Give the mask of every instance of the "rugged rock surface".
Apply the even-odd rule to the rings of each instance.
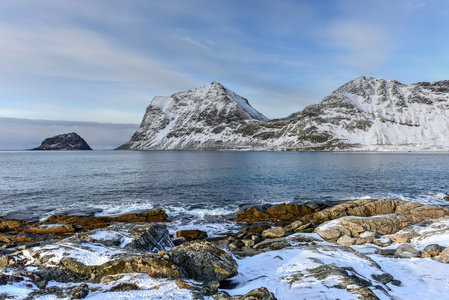
[[[240,148],[240,142],[235,134],[236,130],[243,124],[267,121],[266,117],[252,107],[246,99],[225,88],[220,83],[214,82],[203,87],[195,89],[177,93],[169,97],[155,97],[147,108],[140,127],[130,140],[119,148],[119,150],[158,150],[181,149],[221,149],[229,145],[236,148]]]
[[[5,219],[1,223],[7,231],[49,227],[62,228],[69,226],[77,231],[67,233],[64,239],[48,239],[40,245],[24,248],[0,257],[0,293],[6,285],[4,297],[14,297],[13,291],[21,291],[20,299],[32,299],[44,296],[75,299],[85,297],[123,299],[161,298],[192,299],[280,299],[289,298],[296,293],[302,298],[312,299],[319,295],[331,295],[340,299],[376,299],[385,297],[393,299],[399,295],[413,295],[421,290],[409,292],[410,285],[416,282],[414,275],[407,274],[425,268],[424,275],[434,268],[444,270],[444,263],[449,263],[448,239],[449,235],[449,217],[445,209],[391,199],[349,201],[301,217],[308,219],[312,216],[317,217],[317,223],[324,221],[316,230],[338,229],[342,236],[323,239],[316,233],[296,233],[305,223],[301,221],[295,221],[288,225],[289,230],[264,224],[253,224],[239,231],[229,233],[220,237],[211,237],[201,240],[202,231],[194,230],[186,232],[194,235],[195,241],[186,242],[184,237],[181,245],[172,247],[166,225],[143,222],[111,222],[107,227],[86,231],[79,225],[70,225],[63,222],[78,220],[79,224],[90,225],[95,219],[58,216],[53,219],[60,223],[41,225],[22,221],[16,222]],[[103,220],[138,220],[142,217],[136,213]],[[269,210],[279,212],[285,205]],[[428,276],[418,275],[425,283]],[[145,211],[145,218],[154,214]],[[389,211],[389,215],[374,215]],[[287,215],[293,210],[283,209]],[[275,232],[274,236],[262,232]],[[387,244],[392,246],[386,248],[380,248]],[[232,286],[241,290],[234,292]],[[348,214],[367,215],[362,217]],[[230,249],[238,259],[234,259]],[[356,244],[364,247],[351,247]]]
[[[5,219],[0,218],[0,243],[4,243],[4,247],[27,246],[36,242],[48,242],[54,239],[61,239],[79,232],[84,232],[96,229],[103,228],[115,223],[139,223],[168,222],[168,217],[165,211],[161,210],[150,210],[136,213],[130,213],[112,217],[77,216],[75,215],[53,215],[42,222],[28,222],[19,220]],[[117,227],[122,225],[113,225]]]
[[[205,241],[192,241],[173,248],[169,253],[170,259],[174,264],[183,268],[183,275],[189,278],[202,281],[222,281],[237,274],[238,266],[231,254],[224,250],[220,249]]]
[[[431,150],[436,149],[445,150],[449,149],[449,144],[445,138],[449,133],[449,81],[427,82],[405,85],[397,81],[372,78],[362,76],[336,89],[321,101],[285,118],[269,120],[250,106],[247,100],[215,82],[197,89],[177,93],[169,97],[155,97],[147,109],[140,127],[130,140],[118,149],[125,150],[200,150],[212,149],[221,150],[227,149],[252,150],[293,151],[335,150],[403,150],[408,149]]]
[[[262,210],[256,207],[251,207],[237,214],[237,217],[229,219],[238,222],[248,222],[252,223],[257,222],[268,221],[276,223],[288,221],[292,222],[298,220],[304,222],[312,222],[317,224],[347,216],[369,217],[372,216],[390,214],[398,214],[405,215],[410,222],[418,222],[429,219],[437,219],[449,215],[449,210],[445,208],[434,206],[425,206],[416,202],[410,202],[397,199],[390,199],[382,198],[380,199],[372,199],[348,201],[342,202],[331,207],[320,210],[317,207],[309,205],[283,204],[278,205]]]
[[[71,133],[63,134],[47,138],[42,142],[40,146],[30,150],[92,150],[90,146],[86,142],[86,141],[77,134],[73,132]]]
[[[362,233],[369,232],[384,235],[397,233],[410,224],[433,219],[438,219],[449,215],[449,210],[445,208],[434,206],[425,206],[415,202],[409,202],[391,199],[379,199],[375,200],[364,200],[352,201],[349,203],[343,203],[334,207],[326,209],[315,214],[319,218],[314,221],[318,223],[323,220],[329,219],[331,220],[320,225],[315,231],[323,238],[330,241],[335,241],[343,236],[354,237],[359,238]],[[411,234],[406,235],[399,235],[391,236],[392,240],[398,242],[405,242],[415,237]],[[345,218],[340,216],[345,214]]]

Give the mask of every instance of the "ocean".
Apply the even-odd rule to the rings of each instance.
[[[165,209],[178,228],[209,226],[222,230],[219,224],[226,224],[226,218],[232,216],[240,209],[253,205],[261,206],[282,203],[323,203],[362,198],[374,198],[385,197],[416,201],[426,204],[445,205],[449,203],[446,198],[449,188],[449,153],[395,153],[271,152],[153,151],[0,151],[0,215],[20,219],[43,219],[53,214],[114,215],[148,209]]]

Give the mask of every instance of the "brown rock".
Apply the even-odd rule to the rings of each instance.
[[[443,249],[440,245],[436,244],[432,244],[428,245],[422,250],[428,253],[433,257],[438,256],[443,250]]]
[[[24,233],[37,234],[58,234],[71,233],[75,232],[75,228],[71,225],[63,225],[61,226],[31,226],[23,228],[22,230]]]
[[[318,210],[316,207],[309,205],[283,204],[276,205],[262,211],[255,207],[252,207],[242,212],[238,213],[237,217],[228,220],[239,222],[247,222],[251,223],[269,221],[273,222],[286,221],[293,221],[298,219],[299,217],[310,214]]]
[[[280,238],[285,236],[285,232],[284,228],[280,227],[272,227],[274,228],[270,228],[262,232],[262,237],[273,238]]]
[[[424,258],[428,258],[432,257],[428,252],[424,251],[420,251],[421,256],[419,257]]]
[[[181,230],[176,232],[176,238],[184,237],[188,241],[196,239],[204,239],[208,236],[206,232],[199,230]]]
[[[232,300],[277,300],[273,293],[270,292],[267,288],[263,287],[252,290],[244,295],[240,295],[232,296],[231,299]]]
[[[261,232],[267,229],[271,228],[271,226],[269,225],[263,224],[259,224],[261,225],[255,225],[249,226],[244,229],[244,232]]]
[[[2,228],[2,231],[6,231],[10,229],[25,226],[31,223],[29,223],[24,221],[18,220],[6,219],[0,218],[0,228]]]
[[[303,225],[303,222],[302,222],[298,220],[299,221],[296,221],[292,223],[284,228],[286,232],[292,232],[294,231]]]
[[[436,258],[441,262],[445,263],[449,263],[449,247],[448,247],[444,249]]]
[[[83,216],[60,215],[56,214],[51,216],[45,221],[41,223],[42,225],[53,224],[67,224],[79,226],[98,225],[104,225],[106,228],[108,224],[106,222],[104,218],[97,217]]]
[[[408,243],[410,242],[410,238],[406,235],[389,235],[391,236],[387,236],[393,241],[391,242],[398,243]]]
[[[397,232],[409,224],[409,222],[405,216],[399,215],[381,215],[383,216],[367,217],[345,217],[335,220],[330,221],[319,226],[315,231],[324,239],[334,241],[340,237],[340,236],[347,235],[351,237],[359,237],[361,233],[368,231],[380,234],[392,234]]]
[[[372,216],[390,214],[400,214],[406,216],[410,222],[419,222],[425,220],[439,218],[449,215],[449,209],[435,206],[424,206],[420,203],[404,201],[397,199],[388,199],[383,198],[379,199],[369,199],[350,201],[346,201],[320,211],[315,206],[306,205],[284,204],[273,206],[265,210],[260,210],[254,207],[252,207],[242,212],[238,213],[237,217],[229,220],[239,222],[259,222],[268,221],[278,223],[282,222],[300,220],[298,221],[308,222],[312,221],[318,224],[343,217],[350,216],[368,217]]]
[[[116,217],[112,217],[106,218],[106,221],[111,222],[128,222],[126,223],[133,222],[168,222],[167,218],[169,218],[164,210],[150,210],[152,211],[148,211],[140,213],[132,213],[126,214]]]
[[[336,243],[340,245],[346,246],[350,246],[355,244],[356,239],[346,235],[344,235],[339,238],[338,239]]]
[[[168,222],[168,217],[164,210],[154,210],[138,213],[130,213],[115,217],[96,217],[86,216],[58,215],[54,215],[50,216],[47,220],[37,225],[62,224],[66,224],[74,226],[80,231],[87,231],[107,227],[110,223],[119,222],[133,223],[138,222]]]

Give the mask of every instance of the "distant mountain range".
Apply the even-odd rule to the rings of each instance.
[[[177,93],[168,97],[155,97],[147,109],[140,127],[128,142],[118,148],[120,150],[243,150],[254,151],[258,150],[279,151],[337,151],[341,150],[368,151],[449,150],[449,81],[424,82],[408,85],[392,80],[369,78],[362,76],[342,86],[327,96],[323,100],[285,118],[270,120],[251,106],[246,99],[215,82],[200,88]]]

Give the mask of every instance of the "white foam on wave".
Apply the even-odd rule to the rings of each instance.
[[[342,200],[360,200],[384,198],[404,200],[405,201],[418,202],[424,205],[448,205],[449,203],[447,198],[447,194],[440,192],[427,192],[423,193],[414,195],[407,195],[396,193],[377,193],[370,195],[364,195],[359,197],[355,196],[347,197],[343,197]]]

